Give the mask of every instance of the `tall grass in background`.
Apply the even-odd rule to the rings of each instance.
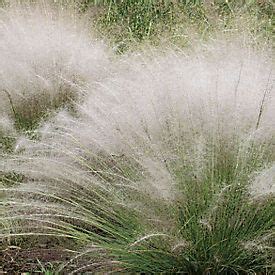
[[[81,14],[85,14],[96,27],[99,35],[108,38],[110,44],[115,48],[117,53],[122,53],[129,50],[134,50],[141,47],[144,41],[150,44],[157,46],[163,45],[192,46],[195,41],[204,41],[216,34],[216,32],[223,32],[239,34],[241,33],[250,34],[256,43],[263,40],[272,40],[272,33],[274,17],[274,3],[270,0],[243,0],[239,1],[215,0],[203,1],[191,0],[130,0],[126,1],[116,0],[64,0],[56,1],[52,0],[48,1],[42,0],[2,0],[7,6],[19,2],[24,4],[29,3],[42,3],[47,6],[50,2],[56,7],[74,9]]]
[[[204,40],[215,33],[217,30],[237,33],[244,32],[249,33],[255,38],[271,39],[274,4],[270,0],[262,1],[234,1],[216,0],[212,1],[182,0],[133,0],[125,1],[115,0],[97,1],[86,0],[76,2],[79,9],[85,12],[91,12],[101,31],[105,35],[116,45],[118,52],[123,52],[136,46],[141,41],[146,41],[153,45],[172,44],[183,46],[192,44],[192,40]]]
[[[12,188],[1,188],[6,197],[1,203],[2,240],[8,244],[27,243],[39,250],[45,242],[49,248],[59,250],[62,242],[63,253],[72,252],[71,260],[62,263],[56,268],[56,272],[77,273],[90,271],[158,273],[216,273],[231,274],[258,272],[270,272],[272,263],[272,202],[274,194],[274,106],[273,67],[268,51],[259,52],[250,47],[226,41],[207,44],[191,54],[171,50],[162,55],[157,52],[146,53],[122,57],[115,63],[117,73],[97,82],[85,94],[85,100],[77,105],[74,116],[64,109],[37,130],[38,140],[19,139],[16,148],[16,153],[5,159],[0,160],[0,171],[21,175],[21,184]]]

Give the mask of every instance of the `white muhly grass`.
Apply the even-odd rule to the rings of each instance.
[[[274,195],[275,193],[275,164],[272,166],[264,170],[258,174],[251,184],[249,188],[250,193],[253,198],[266,197],[264,196]]]
[[[178,253],[180,253],[182,250],[187,249],[188,249],[189,246],[190,248],[190,243],[189,243],[185,240],[181,240],[179,241],[171,248],[171,252]]]
[[[170,201],[174,199],[176,194],[175,189],[175,184],[174,180],[171,175],[171,174],[163,162],[157,161],[152,160],[152,159],[147,158],[142,160],[143,167],[148,171],[145,172],[149,173],[148,181],[141,181],[139,186],[143,186],[143,190],[149,192],[152,196],[155,192],[156,197],[165,199]]]
[[[11,119],[7,116],[3,116],[1,117],[0,118],[0,137],[6,135],[15,134],[15,131],[13,123]]]
[[[274,233],[272,232],[263,236],[262,236],[255,239],[243,242],[241,244],[244,248],[245,249],[249,251],[258,251],[262,252],[266,250],[267,251],[273,251],[274,249],[272,246],[273,236],[274,238]]]
[[[7,150],[5,143],[7,140],[8,139],[15,139],[17,135],[14,126],[13,122],[9,117],[4,115],[5,116],[0,117],[0,155],[6,148]],[[12,146],[11,144],[8,146]]]
[[[0,10],[0,113],[9,112],[11,108],[9,100],[12,100],[14,105],[27,104],[29,109],[31,105],[31,101],[39,102],[43,107],[43,99],[46,109],[50,103],[61,95],[65,98],[72,94],[77,93],[88,85],[105,77],[109,67],[108,54],[103,44],[91,39],[86,27],[76,16],[66,14],[64,10],[54,11],[49,8],[14,7],[11,9]]]
[[[166,236],[167,227],[170,235],[174,235],[176,223],[169,224],[165,229],[150,221],[156,220],[165,221],[172,220],[169,212],[172,206],[167,202],[174,202],[182,193],[177,184],[188,181],[191,175],[197,177],[192,183],[204,184],[203,175],[215,170],[221,158],[227,160],[233,154],[236,167],[242,143],[250,139],[253,146],[270,144],[273,135],[265,135],[265,132],[274,132],[274,91],[271,87],[269,78],[272,65],[263,55],[237,48],[224,54],[218,47],[195,57],[170,51],[166,56],[154,56],[150,59],[143,56],[136,58],[123,58],[118,63],[118,73],[96,84],[87,96],[85,102],[79,105],[74,116],[65,111],[61,111],[38,131],[40,139],[24,141],[19,146],[18,155],[8,160],[0,160],[0,170],[5,172],[12,171],[25,175],[27,182],[10,192],[14,202],[18,204],[21,210],[22,195],[17,196],[15,192],[42,203],[47,211],[41,210],[41,220],[50,221],[54,224],[52,231],[59,234],[72,235],[77,238],[99,244],[96,228],[105,231],[105,226],[114,234],[121,234],[105,224],[118,219],[128,223],[122,215],[117,218],[115,207],[119,205],[132,207],[139,204],[143,206],[143,211],[136,211],[142,218],[141,224],[145,224],[146,232],[140,232],[144,237],[132,244],[137,244],[151,237]],[[71,217],[77,223],[84,224],[89,233],[82,233],[69,226],[66,230],[62,222],[57,227],[57,218],[46,214],[52,214],[51,203],[64,206],[57,214]],[[267,88],[268,92],[259,125],[257,122],[262,99]],[[201,219],[200,223],[211,231],[211,221]],[[96,213],[104,213],[104,219]],[[258,140],[253,139],[256,131]],[[147,232],[160,232],[151,235]],[[105,195],[100,194],[104,189]],[[11,212],[17,207],[13,206]]]
[[[120,146],[117,142],[118,137],[124,146],[133,147],[137,141],[145,143],[145,146],[157,146],[161,139],[169,143],[169,139],[173,139],[173,143],[180,142],[182,135],[187,136],[214,134],[213,139],[228,138],[236,134],[242,136],[255,131],[262,98],[266,89],[271,89],[268,79],[268,75],[271,69],[271,64],[258,60],[248,53],[239,50],[239,56],[231,58],[231,51],[224,56],[217,51],[217,57],[207,58],[203,56],[187,58],[180,55],[171,54],[164,58],[156,57],[150,61],[130,63],[130,71],[127,65],[125,71],[115,78],[105,82],[96,95],[91,96],[84,106],[84,114],[89,116],[89,120],[93,120],[95,130],[93,135],[106,149],[113,144],[114,149],[120,151]],[[260,127],[271,127],[274,123],[273,109],[274,99],[274,90],[269,90],[268,97],[265,101],[265,107],[261,120]],[[109,140],[115,134],[117,138]]]
[[[203,169],[203,158],[215,157],[219,152],[212,151],[214,147],[223,148],[224,155],[238,149],[240,143],[260,132],[257,143],[266,142],[265,132],[274,132],[274,91],[270,83],[273,76],[270,72],[273,66],[261,53],[248,49],[235,47],[221,50],[218,46],[196,57],[170,51],[166,56],[154,56],[150,59],[144,57],[126,58],[118,64],[119,73],[96,85],[84,103],[79,106],[77,118],[63,111],[41,129],[41,141],[27,143],[24,154],[26,159],[19,167],[16,163],[15,168],[25,167],[24,171],[36,171],[43,177],[48,178],[49,168],[52,174],[60,176],[60,172],[69,169],[69,174],[94,174],[106,182],[106,176],[115,176],[117,180],[127,179],[129,184],[132,180],[129,176],[142,171],[149,176],[148,183],[165,198],[173,198],[173,177],[165,163],[177,162],[178,157],[192,167],[193,173],[200,177]],[[257,127],[259,112],[265,90],[269,91],[265,100],[260,122]]]
[[[152,239],[150,238],[159,237],[163,237],[170,238],[170,236],[166,234],[162,233],[153,233],[142,237],[129,245],[131,247],[133,247],[143,242]]]

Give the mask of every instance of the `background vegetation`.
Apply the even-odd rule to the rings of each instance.
[[[272,273],[274,192],[275,173],[274,126],[274,68],[271,45],[274,22],[274,3],[268,0],[234,1],[153,1],[147,0],[71,1],[20,1],[2,0],[0,16],[0,120],[0,272],[41,272],[45,274],[95,272],[104,272],[210,274],[237,274]],[[108,43],[111,50],[102,43],[101,39]]]
[[[181,46],[188,45],[195,39],[205,39],[212,35],[218,31],[239,33],[243,31],[250,34],[254,37],[260,36],[269,39],[271,38],[272,27],[274,27],[274,3],[271,1],[249,1],[245,0],[239,1],[228,1],[222,0],[204,1],[162,0],[164,1],[152,0],[130,0],[126,1],[113,0],[109,1],[84,1],[77,4],[81,11],[91,11],[95,16],[95,21],[101,31],[111,39],[117,47],[119,51],[123,51],[131,45],[144,40],[155,45],[164,44],[176,44]]]

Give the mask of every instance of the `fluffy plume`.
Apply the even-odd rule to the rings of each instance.
[[[69,14],[63,10],[54,11],[50,8],[37,6],[36,8],[32,7],[6,9],[0,11],[0,50],[1,54],[0,63],[0,114],[7,113],[19,120],[28,120],[32,120],[44,114],[46,109],[57,108],[76,96],[94,82],[103,79],[109,70],[108,54],[103,44],[91,38],[85,26],[85,22],[81,22],[73,13]]]
[[[38,156],[41,160],[31,164],[33,168],[38,165],[39,174],[48,174],[48,168],[44,162],[68,163],[77,169],[82,169],[83,173],[107,169],[103,173],[123,177],[126,165],[132,175],[139,175],[139,169],[144,170],[150,178],[153,169],[163,180],[157,179],[158,184],[173,185],[173,172],[170,168],[176,163],[189,167],[188,176],[201,177],[203,169],[210,169],[205,162],[214,157],[216,163],[232,155],[236,164],[241,166],[253,140],[258,144],[272,143],[272,133],[274,133],[274,90],[272,86],[272,65],[264,56],[248,48],[226,47],[222,43],[200,55],[190,56],[170,51],[166,56],[154,56],[149,59],[142,56],[124,59],[118,65],[120,73],[96,85],[83,104],[79,105],[76,118],[65,111],[60,112],[55,118],[40,129],[41,141],[36,141],[26,146],[25,154],[29,156]],[[172,173],[165,181],[163,175]],[[170,187],[159,187],[168,191]],[[154,166],[163,171],[158,173]]]
[[[252,197],[257,198],[266,196],[270,196],[274,195],[275,191],[275,165],[274,165],[269,168],[262,171],[257,175],[252,183],[251,182],[250,188],[250,192],[252,196]]]
[[[171,51],[163,55],[122,57],[116,64],[118,73],[96,83],[72,115],[69,110],[60,111],[38,131],[38,140],[23,140],[17,146],[19,155],[0,163],[0,170],[6,172],[13,171],[24,176],[24,182],[20,187],[5,191],[11,198],[11,207],[7,207],[10,217],[15,210],[23,222],[22,230],[28,231],[34,224],[38,225],[32,234],[52,234],[58,237],[72,238],[82,243],[91,244],[104,248],[134,270],[141,270],[141,265],[148,260],[150,267],[143,266],[143,271],[175,271],[175,265],[181,271],[203,271],[210,269],[222,271],[225,265],[222,253],[226,250],[229,256],[235,253],[238,267],[242,264],[245,256],[236,233],[230,238],[225,234],[239,230],[247,240],[270,230],[270,211],[263,209],[263,214],[253,205],[248,207],[244,198],[250,175],[275,160],[272,151],[274,132],[274,89],[272,85],[272,64],[265,55],[251,49],[220,44],[194,55]],[[213,249],[207,262],[212,266],[200,265],[203,249]],[[229,188],[216,204],[214,202],[225,186]],[[250,225],[256,217],[260,219],[255,228]],[[150,269],[159,258],[163,262],[155,268]],[[207,213],[211,213],[209,220],[202,219]],[[174,247],[176,240],[186,240]],[[34,213],[27,220],[25,213]],[[198,263],[198,269],[193,268],[194,261]],[[115,241],[115,249],[109,246]],[[166,257],[160,258],[162,252]],[[128,244],[136,244],[133,248]]]

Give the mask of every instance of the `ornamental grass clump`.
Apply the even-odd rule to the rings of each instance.
[[[37,127],[42,118],[48,115],[50,110],[57,109],[77,98],[94,82],[104,78],[109,70],[109,60],[107,51],[102,43],[91,38],[86,26],[85,20],[79,19],[73,12],[62,9],[52,9],[50,5],[22,6],[18,5],[0,11],[0,49],[1,53],[0,64],[0,114],[8,114],[15,122],[16,128],[27,130]]]
[[[267,54],[226,42],[208,46],[193,54],[187,54],[171,50],[162,56],[153,52],[150,57],[143,54],[121,58],[117,65],[117,74],[97,83],[72,115],[65,108],[39,129],[39,140],[25,140],[16,146],[18,154],[0,163],[0,169],[6,172],[14,172],[24,176],[17,188],[2,189],[8,199],[1,204],[5,211],[0,220],[17,226],[2,229],[2,239],[15,240],[19,238],[41,240],[37,247],[47,239],[54,249],[58,241],[65,240],[63,248],[74,254],[69,262],[64,262],[57,268],[57,272],[100,272],[183,273],[228,273],[270,272],[272,260],[272,209],[273,191],[269,189],[274,177],[274,96],[272,65]],[[265,189],[260,201],[255,194],[262,185]]]

